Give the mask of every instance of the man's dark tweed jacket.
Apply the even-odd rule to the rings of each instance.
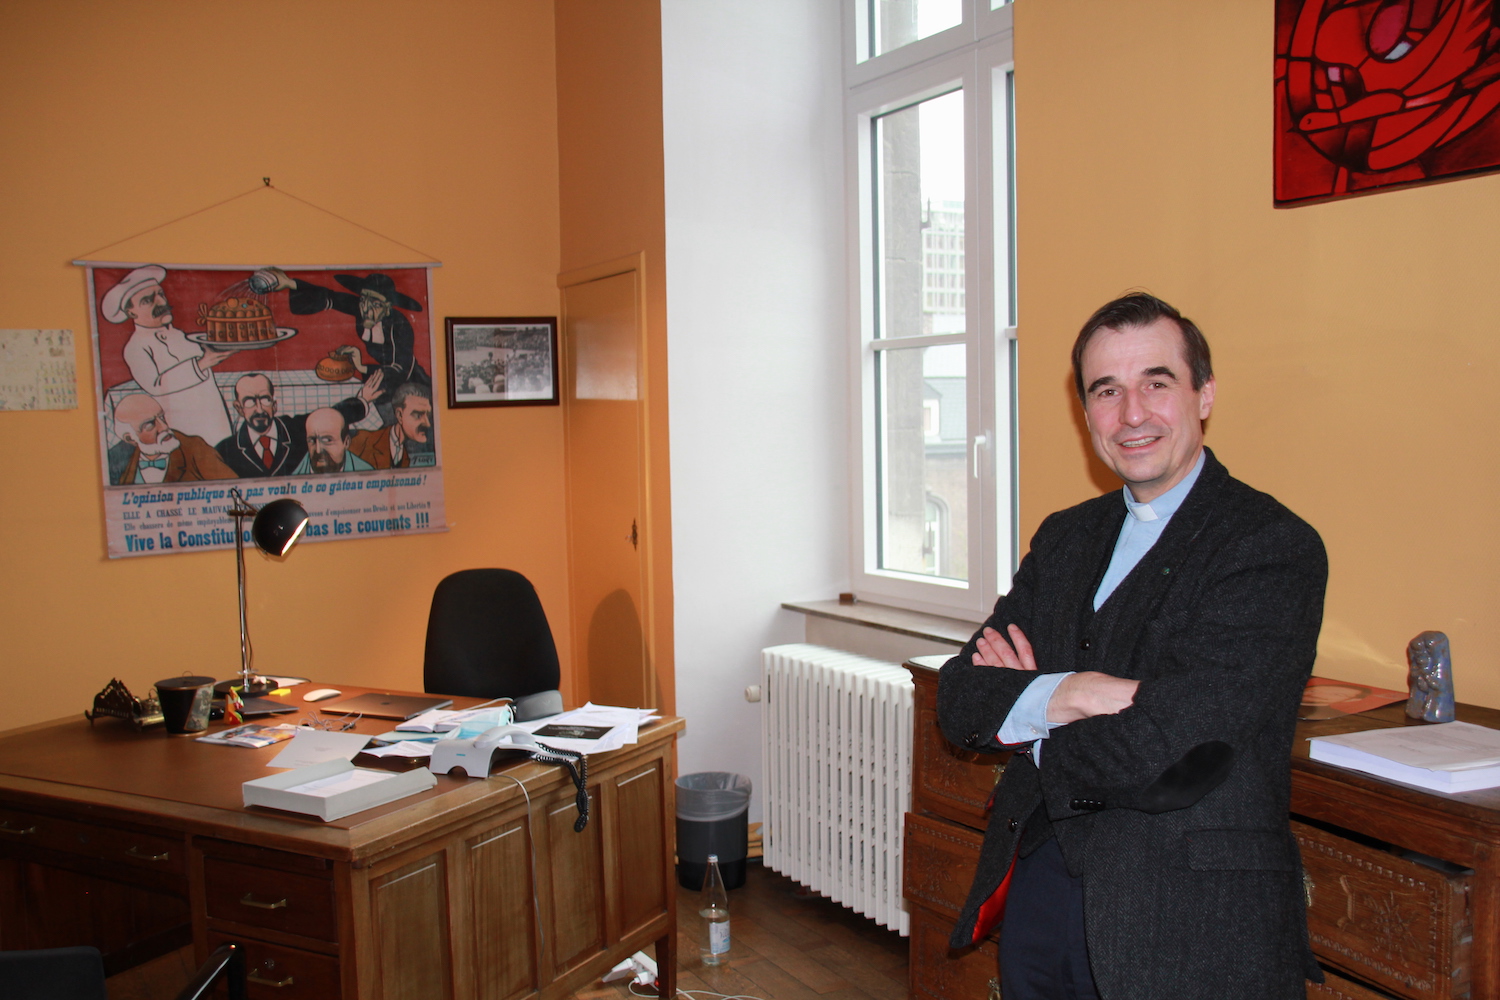
[[[1054,834],[1072,873],[1082,878],[1089,957],[1101,1000],[1288,1000],[1305,997],[1304,976],[1321,979],[1308,948],[1300,857],[1288,826],[1291,748],[1297,707],[1315,656],[1327,574],[1326,554],[1317,532],[1272,498],[1233,479],[1209,451],[1199,478],[1157,542],[1096,613],[1091,605],[1127,511],[1117,491],[1052,515],[1041,525],[1007,595],[1001,598],[987,624],[1002,633],[1015,622],[1032,642],[1040,671],[1096,670],[1141,681],[1132,707],[1055,729],[1042,748],[1040,769],[1018,753],[998,786],[973,888],[951,940],[957,948],[970,942],[979,908],[999,884],[1018,846],[1023,856]],[[971,749],[1000,751],[995,733],[1033,673],[972,664],[973,639],[941,670],[937,712],[948,740]],[[1227,779],[1187,807],[1152,813],[1125,805],[1193,747],[1214,741],[1227,743],[1233,754]]]

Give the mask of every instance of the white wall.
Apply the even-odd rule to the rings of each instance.
[[[721,769],[746,774],[756,783],[750,820],[760,819],[760,705],[745,702],[744,686],[759,683],[761,647],[803,640],[803,616],[778,609],[783,600],[830,598],[848,588],[847,471],[847,357],[844,294],[840,33],[840,4],[827,0],[662,0],[662,21],[670,410],[677,706],[688,727],[679,749],[679,773]]]

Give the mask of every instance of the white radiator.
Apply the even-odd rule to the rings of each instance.
[[[910,806],[913,683],[907,671],[898,665],[811,644],[790,644],[763,649],[765,708],[763,716],[764,860],[767,866],[905,936],[909,932],[901,890],[903,816]]]

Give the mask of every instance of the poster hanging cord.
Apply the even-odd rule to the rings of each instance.
[[[79,261],[93,257],[111,248],[217,208],[265,189],[269,189],[275,192],[341,221],[421,255],[434,263],[439,263],[438,258],[410,245],[292,194],[273,185],[269,177],[262,177],[262,186],[253,188],[181,216],[120,239],[78,256]]]

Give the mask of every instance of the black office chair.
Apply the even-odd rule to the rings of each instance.
[[[508,697],[516,700],[559,688],[560,670],[554,639],[535,589],[522,574],[506,569],[470,569],[453,573],[438,583],[431,606],[425,647],[424,688],[427,692],[483,698]]]
[[[106,980],[101,954],[96,947],[80,946],[49,949],[0,952],[0,980],[6,1000],[107,1000]],[[178,994],[177,1000],[199,1000],[207,994],[220,975],[224,974],[230,1000],[247,1000],[247,982],[242,949],[234,943],[225,943],[214,951],[191,983]]]

